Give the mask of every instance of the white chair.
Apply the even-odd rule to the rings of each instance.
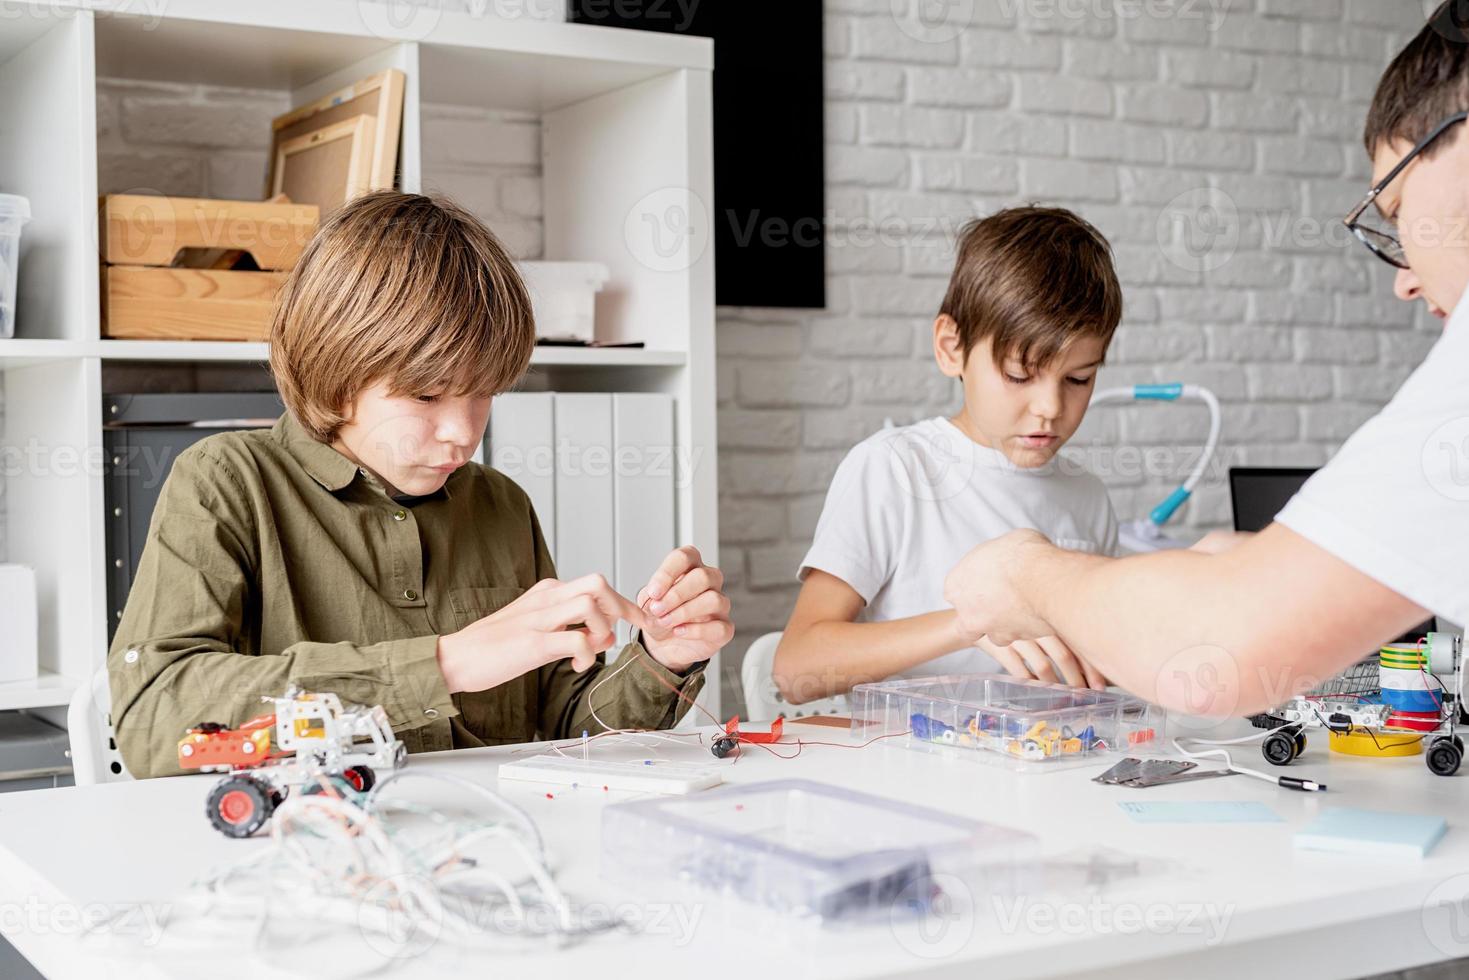
[[[68,707],[67,724],[75,784],[79,786],[131,780],[117,746],[110,716],[110,692],[107,668],[103,666],[74,693]]]
[[[746,651],[741,668],[741,678],[748,721],[756,722],[773,721],[776,717],[796,718],[818,715],[845,714],[849,711],[847,699],[842,695],[813,701],[797,706],[790,705],[782,697],[772,675],[773,661],[782,635],[779,631],[765,634],[756,639]]]

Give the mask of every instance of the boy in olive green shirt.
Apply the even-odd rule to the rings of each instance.
[[[393,728],[412,752],[565,737],[612,728],[664,728],[676,722],[701,687],[703,665],[733,635],[721,575],[688,546],[671,553],[633,603],[614,592],[600,575],[559,583],[528,497],[509,477],[467,460],[484,435],[492,394],[506,389],[526,370],[534,341],[530,304],[513,263],[488,230],[452,204],[384,191],[340,208],[312,242],[282,291],[271,335],[271,367],[289,411],[269,430],[225,433],[203,440],[177,458],[156,508],[138,574],[109,655],[113,721],[124,762],[136,777],[178,773],[177,744],[186,729],[208,719],[234,727],[261,713],[261,697],[280,695],[292,684],[385,708]],[[639,629],[613,668],[602,659],[620,619]]]

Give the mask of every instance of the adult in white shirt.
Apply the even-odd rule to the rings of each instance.
[[[1364,136],[1374,167],[1374,187],[1346,222],[1376,255],[1398,268],[1395,291],[1403,301],[1420,301],[1447,324],[1440,340],[1387,407],[1353,436],[1266,530],[1250,538],[1202,541],[1203,550],[1112,560],[1066,552],[1032,532],[1016,532],[975,549],[949,573],[944,590],[966,635],[1004,644],[1025,636],[1056,635],[1115,682],[1173,708],[1222,716],[1266,710],[1436,613],[1459,624],[1469,622],[1469,302],[1463,301],[1469,279],[1469,46],[1462,4],[1445,3],[1385,72],[1374,100]]]

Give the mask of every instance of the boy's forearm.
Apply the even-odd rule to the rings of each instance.
[[[773,672],[783,697],[793,705],[848,692],[856,685],[884,678],[968,646],[955,630],[955,615],[950,609],[891,621],[868,623],[823,620],[784,632]]]

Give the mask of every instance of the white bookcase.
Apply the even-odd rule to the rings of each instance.
[[[37,682],[0,685],[0,709],[59,706],[105,659],[107,633],[101,408],[103,367],[111,362],[261,362],[265,344],[102,340],[98,300],[96,96],[97,77],[281,90],[297,105],[371,72],[394,66],[407,74],[401,157],[402,188],[411,192],[435,183],[421,152],[420,106],[428,103],[535,112],[542,118],[545,259],[603,261],[613,273],[597,307],[600,339],[645,342],[645,349],[537,349],[528,386],[557,390],[666,392],[675,398],[677,444],[700,462],[675,497],[677,536],[717,562],[713,257],[703,216],[712,197],[711,41],[523,19],[436,10],[400,20],[371,0],[181,0],[164,4],[119,0],[0,0],[0,191],[29,197],[34,217],[23,233],[17,338],[0,342],[5,398],[3,449],[7,560],[33,566],[38,575],[41,677]],[[712,666],[706,700],[719,711],[718,667]]]

